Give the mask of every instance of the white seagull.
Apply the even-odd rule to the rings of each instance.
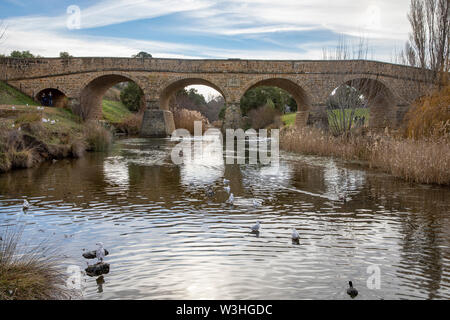
[[[253,200],[253,206],[256,208],[261,206],[261,204],[260,200],[254,199]]]
[[[23,210],[28,210],[30,206],[29,202],[25,199],[24,198],[23,206]]]
[[[228,185],[230,182],[230,180],[224,178],[223,180],[223,184]]]
[[[234,195],[235,194],[231,193],[227,201],[225,202],[229,204],[233,204],[234,202]]]
[[[299,241],[300,237],[300,236],[296,229],[294,228],[292,228],[292,240],[297,241]]]
[[[260,221],[256,221],[258,222],[253,226],[251,228],[252,231],[255,232],[259,232],[260,228]]]
[[[230,186],[225,186],[224,189],[229,195],[231,190]]]
[[[99,262],[103,262],[103,260],[105,256],[105,250],[102,242],[95,243],[98,247],[96,251],[96,258],[97,258]]]

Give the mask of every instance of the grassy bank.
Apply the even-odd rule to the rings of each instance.
[[[282,115],[281,119],[284,125],[288,127],[289,127],[295,124],[296,117],[296,113],[290,113]]]
[[[132,111],[131,113],[120,101],[113,101],[104,99],[102,103],[103,103],[102,109],[103,111],[103,118],[109,122],[113,124],[119,123],[124,121],[127,118],[132,115]]]
[[[1,106],[0,111],[2,115],[0,122],[0,172],[5,172],[14,169],[31,167],[45,160],[58,159],[69,157],[77,158],[82,156],[87,151],[104,151],[113,139],[111,133],[95,122],[83,122],[69,110],[57,108],[45,108],[39,111],[37,107],[25,106],[16,106],[14,111],[10,106]]]
[[[1,81],[0,82],[0,104],[9,105],[27,105],[27,104],[31,106],[39,105],[38,103],[28,96],[24,94],[12,87]]]
[[[352,136],[348,138],[342,137],[335,137],[314,128],[304,128],[300,129],[287,129],[282,132],[280,138],[280,145],[282,149],[306,154],[311,154],[323,156],[332,156],[347,160],[353,160],[362,161],[372,168],[376,168],[411,182],[426,183],[432,183],[444,185],[450,185],[450,141],[446,138],[423,139],[415,140],[392,135],[369,133],[365,135]]]

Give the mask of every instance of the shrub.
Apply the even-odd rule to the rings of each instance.
[[[76,158],[80,158],[84,155],[85,151],[87,148],[86,142],[81,138],[77,137],[73,137],[70,142],[70,151],[73,157]]]
[[[255,129],[262,129],[274,123],[278,115],[279,117],[279,112],[267,104],[266,106],[260,107],[259,108],[250,110],[248,114],[250,119],[251,127]]]
[[[219,112],[218,118],[220,119],[218,120],[224,120],[225,116],[226,109],[227,107],[225,106],[221,108]]]
[[[71,297],[69,291],[64,287],[65,283],[65,274],[61,273],[57,266],[58,262],[52,257],[57,255],[41,246],[26,250],[20,243],[22,232],[21,228],[13,231],[7,230],[2,232],[0,244],[0,300],[33,300],[66,299]]]
[[[8,171],[12,168],[12,164],[10,159],[9,158],[8,153],[5,152],[0,150],[0,172],[4,172]]]
[[[420,99],[406,115],[407,125],[406,133],[408,137],[416,139],[423,137],[450,136],[450,85],[447,85],[440,90],[433,93]]]
[[[143,95],[143,93],[139,86],[135,83],[133,82],[129,82],[127,86],[122,91],[120,95],[120,99],[123,104],[131,111],[139,111],[140,109],[141,103],[141,99]]]
[[[117,124],[116,125],[117,128],[128,135],[138,135],[140,132],[143,119],[143,114],[141,113],[136,113],[138,114],[134,114],[127,116],[124,120]]]
[[[176,109],[173,114],[174,116],[175,128],[183,128],[188,130],[192,134],[194,134],[194,121],[202,121],[202,131],[205,132],[207,128],[208,121],[200,112],[191,110],[183,109]]]
[[[41,114],[40,114],[36,112],[28,112],[18,116],[14,122],[16,126],[20,126],[24,124],[32,123],[37,122],[41,122],[42,119]]]
[[[14,168],[28,168],[32,167],[35,161],[35,157],[34,153],[32,149],[26,149],[19,151],[15,150],[11,150],[10,152],[10,156],[13,169]]]
[[[112,142],[112,135],[110,131],[109,131],[99,124],[93,121],[90,121],[85,125],[84,130],[84,135],[86,142],[88,146],[88,150],[95,151],[104,151],[108,149]]]

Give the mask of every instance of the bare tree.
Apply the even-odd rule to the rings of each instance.
[[[370,48],[368,40],[366,37],[362,36],[357,39],[357,43],[351,43],[348,38],[343,35],[339,37],[338,43],[336,47],[331,49],[329,48],[323,48],[322,52],[324,60],[351,60],[349,59],[367,60],[369,57],[369,48]]]
[[[4,37],[6,33],[6,24],[2,21],[0,19],[0,39],[1,41]]]
[[[334,135],[344,135],[348,136],[354,127],[364,126],[367,118],[364,112],[370,104],[375,105],[382,105],[383,95],[383,89],[377,81],[372,79],[355,79],[350,81],[346,81],[346,73],[337,72],[337,78],[341,74],[342,79],[341,83],[331,94],[326,103],[326,112],[328,120],[328,125],[330,132]],[[368,40],[361,36],[357,41],[352,43],[342,36],[340,38],[336,47],[331,49],[327,48],[323,48],[323,57],[327,60],[334,60],[367,59],[370,51]]]
[[[429,69],[435,71],[436,76],[440,73],[449,71],[450,35],[450,24],[449,20],[450,14],[450,2],[447,0],[411,0],[410,11],[408,14],[408,19],[411,25],[411,32],[407,43],[404,50],[399,54],[402,56],[401,60],[406,64]]]

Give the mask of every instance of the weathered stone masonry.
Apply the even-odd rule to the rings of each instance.
[[[200,84],[212,87],[223,95],[228,106],[235,110],[239,110],[240,99],[248,89],[261,85],[270,85],[280,87],[293,95],[299,107],[297,118],[297,125],[320,124],[326,122],[324,114],[326,100],[335,88],[345,83],[354,84],[363,82],[377,88],[377,96],[370,94],[365,86],[360,88],[369,98],[369,104],[371,108],[370,125],[374,127],[394,126],[401,120],[411,102],[421,96],[432,86],[430,73],[417,68],[372,61],[357,60],[335,61],[281,61],[232,59],[228,60],[207,60],[116,58],[80,58],[62,59],[58,58],[26,59],[0,58],[0,79],[15,87],[35,99],[41,91],[51,88],[58,90],[67,96],[71,105],[80,105],[89,111],[89,118],[101,118],[101,100],[104,93],[114,84],[125,81],[133,81],[140,86],[144,93],[147,110],[144,119],[142,131],[143,136],[164,136],[170,133],[174,128],[172,115],[168,109],[168,100],[178,90],[189,85]]]

